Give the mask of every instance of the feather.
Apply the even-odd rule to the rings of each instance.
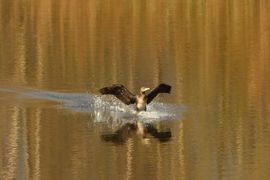
[[[109,87],[105,87],[99,90],[100,93],[103,94],[110,94],[115,96],[123,102],[128,105],[130,104],[134,104],[136,101],[136,96],[130,92],[127,88],[120,84],[115,84]]]
[[[171,91],[171,86],[166,84],[162,84],[164,83],[161,84],[154,89],[148,94],[146,96],[147,100],[147,104],[151,102],[159,93],[170,93]]]

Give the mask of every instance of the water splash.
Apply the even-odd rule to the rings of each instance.
[[[153,102],[147,106],[147,112],[139,112],[139,113],[134,110],[134,105],[126,105],[114,97],[112,96],[104,96],[96,95],[88,93],[66,93],[49,91],[29,90],[20,91],[18,90],[6,90],[6,92],[12,92],[18,94],[20,98],[32,98],[37,99],[48,100],[52,101],[59,102],[58,107],[59,108],[69,109],[74,111],[81,112],[90,113],[91,117],[93,117],[94,121],[98,123],[105,123],[112,124],[112,126],[118,125],[124,122],[135,121],[139,120],[145,122],[150,122],[168,120],[177,120],[181,119],[181,114],[185,111],[185,107],[182,105],[169,104],[165,103]]]

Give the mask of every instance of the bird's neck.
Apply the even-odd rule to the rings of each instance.
[[[146,95],[144,93],[140,93],[140,95],[138,95],[138,97],[143,98],[145,98]]]
[[[145,96],[146,95],[145,92],[140,92],[140,96]]]
[[[145,95],[146,94],[139,94],[141,95],[137,95],[136,104],[136,110],[139,111],[146,111],[146,100],[147,102]]]

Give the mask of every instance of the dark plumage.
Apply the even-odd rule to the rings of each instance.
[[[161,84],[154,89],[148,94],[146,95],[147,99],[147,104],[151,102],[159,93],[170,93],[171,91],[171,86],[166,84]]]
[[[148,104],[160,93],[170,93],[171,89],[171,86],[166,84],[164,84],[162,83],[150,92],[150,93],[147,94],[145,93],[151,89],[142,87],[140,91],[140,95],[135,95],[128,90],[127,88],[120,84],[115,84],[111,86],[100,89],[99,92],[102,94],[109,94],[114,95],[123,102],[128,105],[131,104],[136,104],[136,109],[137,111],[146,110],[146,104]]]
[[[133,94],[126,88],[123,85],[119,84],[115,84],[109,87],[105,87],[99,90],[100,93],[103,94],[109,94],[114,95],[123,102],[128,105],[130,104],[134,104],[136,101],[136,96]]]

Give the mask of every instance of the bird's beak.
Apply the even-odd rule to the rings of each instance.
[[[145,88],[144,87],[143,92],[146,92],[150,90],[150,88]]]

